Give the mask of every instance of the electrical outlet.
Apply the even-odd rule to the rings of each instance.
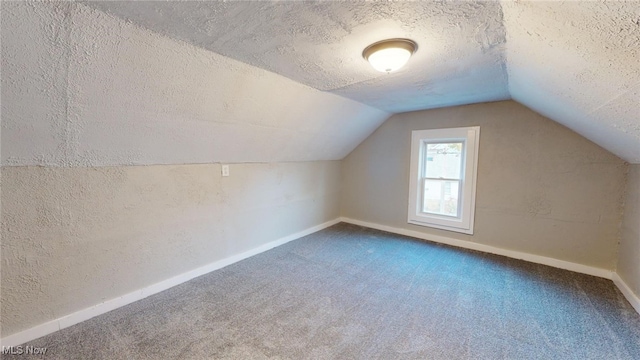
[[[228,177],[230,173],[229,170],[229,165],[222,165],[222,176],[224,177]]]

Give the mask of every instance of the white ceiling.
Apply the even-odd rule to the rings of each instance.
[[[504,53],[505,36],[500,4],[493,2],[312,2],[129,2],[92,2],[88,4],[129,20],[159,33],[182,40],[217,53],[282,75],[320,90],[334,93],[391,112],[398,112],[479,102],[509,99]],[[361,56],[362,49],[378,40],[392,37],[408,37],[419,43],[419,49],[406,68],[391,75],[382,74],[372,69]]]
[[[507,58],[510,93],[513,99],[570,128],[628,161],[634,163],[640,163],[640,1],[626,2],[585,2],[505,2],[503,6],[505,25],[507,29]]]
[[[640,163],[640,2],[529,2],[525,1],[479,2],[161,2],[127,1],[123,2],[93,2],[89,5],[133,22],[158,33],[187,42],[214,52],[279,74],[322,91],[331,92],[389,112],[399,112],[512,98],[574,130],[630,162]],[[389,75],[377,73],[366,64],[361,56],[362,49],[372,42],[390,37],[408,37],[419,43],[419,50],[404,69]]]
[[[81,4],[70,2],[4,2],[0,3],[2,32],[1,96],[2,164],[14,166],[34,165],[79,167],[162,164],[309,161],[342,159],[389,117],[389,113],[340,96],[318,90],[276,74],[156,33]]]

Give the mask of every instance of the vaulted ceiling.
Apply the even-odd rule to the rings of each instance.
[[[511,98],[561,123],[633,163],[640,163],[640,1],[572,2],[546,1],[456,2],[141,2],[97,2],[90,5],[160,33],[284,76],[317,89],[333,93],[392,113]],[[377,73],[367,65],[360,55],[363,48],[374,41],[394,37],[411,38],[419,44],[419,50],[403,70],[389,75]]]
[[[402,112],[455,105],[509,99],[505,55],[505,34],[500,3],[494,2],[370,2],[357,1],[335,2],[140,2],[93,2],[89,4],[159,33],[188,42],[211,51],[282,75],[317,89],[340,95],[391,112]],[[376,72],[362,57],[363,49],[375,41],[395,37],[411,38],[419,44],[419,49],[402,71],[389,75]]]
[[[68,166],[172,163],[323,160],[343,158],[392,113],[508,99],[512,99],[568,127],[632,163],[640,163],[640,2],[530,2],[526,1],[382,2],[187,2],[108,1],[76,3],[2,3],[2,163],[10,165],[55,165]],[[405,68],[393,74],[376,73],[361,56],[362,50],[374,41],[396,37],[412,38],[420,47]]]

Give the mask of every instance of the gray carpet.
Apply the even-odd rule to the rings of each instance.
[[[339,224],[332,227],[196,279],[146,299],[29,343],[28,345],[47,348],[46,359],[640,359],[640,318],[611,281],[512,259],[449,247],[346,224]]]

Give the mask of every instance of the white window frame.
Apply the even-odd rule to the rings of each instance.
[[[474,224],[476,189],[480,126],[471,127],[412,131],[409,195],[408,208],[408,223],[423,226],[468,234],[473,234]],[[463,160],[462,167],[458,216],[448,216],[422,212],[423,196],[423,183],[425,168],[425,145],[431,143],[442,143],[445,142],[463,142]]]

